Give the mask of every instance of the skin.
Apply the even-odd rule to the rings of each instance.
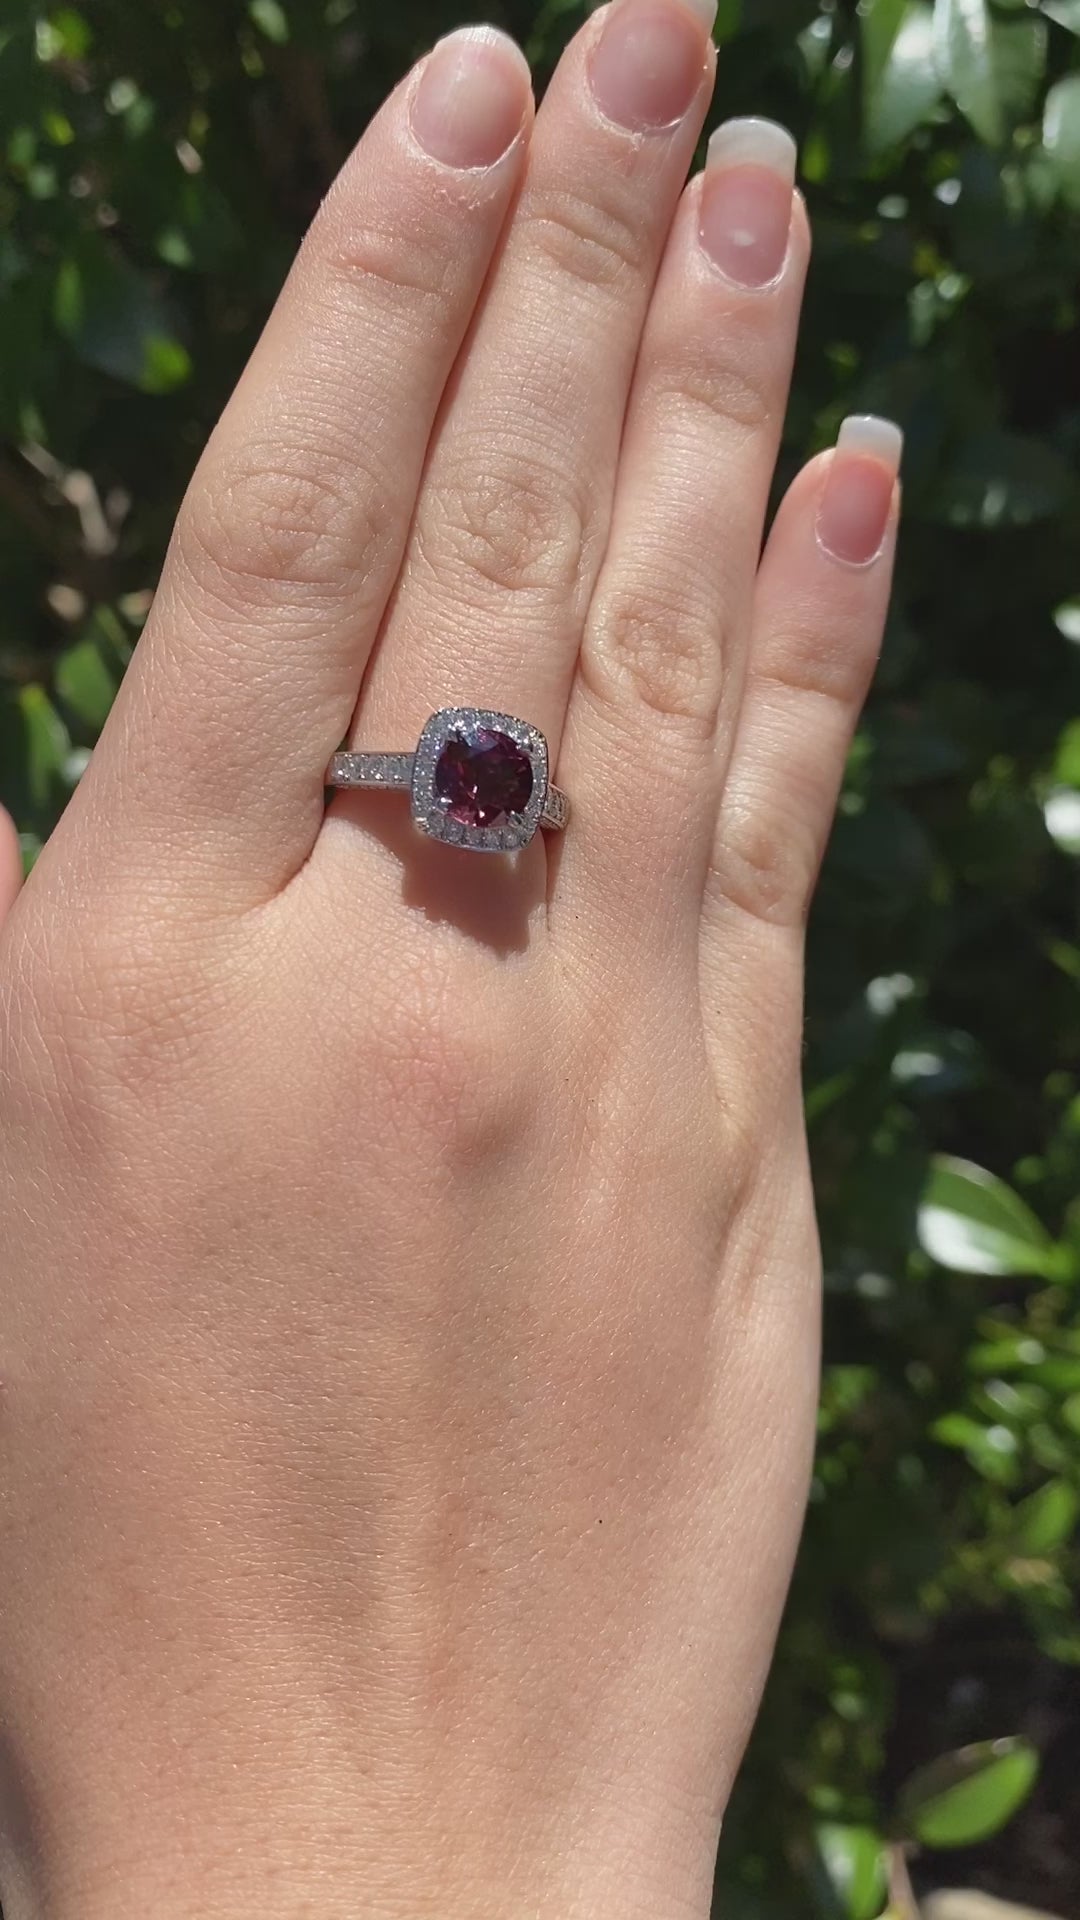
[[[896,510],[869,565],[836,563],[814,532],[832,454],[799,475],[758,557],[810,241],[797,195],[783,272],[758,292],[732,286],[698,244],[700,177],[683,188],[714,78],[702,26],[700,85],[678,125],[642,135],[612,124],[589,89],[601,13],[568,49],[534,127],[522,72],[519,136],[496,165],[454,170],[422,150],[410,125],[422,69],[394,93],[333,188],[185,501],[148,627],[88,773],[21,895],[10,825],[0,831],[0,1558],[0,1895],[6,1920],[277,1916],[705,1920],[719,1823],[767,1670],[802,1516],[813,1437],[820,1273],[799,1090],[803,926],[845,756],[884,620]],[[407,747],[434,707],[473,702],[526,716],[544,729],[575,810],[569,833],[509,864],[420,841],[397,796],[341,795],[325,810],[322,772],[344,734],[363,746]]]

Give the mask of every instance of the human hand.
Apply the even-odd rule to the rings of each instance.
[[[0,1194],[3,1493],[0,1509],[0,1891],[7,1920],[249,1915],[589,1917],[707,1915],[716,1832],[766,1671],[802,1515],[815,1408],[819,1272],[799,1087],[803,921],[885,610],[896,513],[896,434],[860,425],[796,479],[758,560],[809,246],[785,136],[745,121],[720,134],[708,170],[682,191],[713,85],[707,0],[614,0],[570,45],[533,127],[526,66],[506,40],[475,29],[443,41],[378,115],[322,209],[258,350],[191,483],[148,626],[90,769],[0,934]],[[514,864],[424,841],[399,795],[339,795],[324,812],[323,770],[339,740],[405,751],[432,710],[466,703],[519,715],[543,728],[575,813],[560,843],[538,836]]]

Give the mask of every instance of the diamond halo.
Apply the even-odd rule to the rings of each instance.
[[[467,707],[443,709],[431,716],[423,729],[413,763],[411,787],[411,814],[417,829],[446,843],[478,851],[511,852],[526,846],[538,829],[548,790],[548,749],[543,733],[528,723],[507,714]],[[520,750],[532,771],[531,790],[526,804],[519,810],[504,812],[493,825],[474,825],[453,816],[437,787],[437,775],[442,751],[454,738],[473,743],[482,735],[502,736]]]

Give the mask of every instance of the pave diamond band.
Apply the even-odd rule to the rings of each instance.
[[[331,759],[325,782],[332,787],[409,791],[414,825],[427,835],[476,851],[510,852],[526,845],[539,828],[562,830],[570,817],[568,797],[548,780],[548,745],[540,730],[512,716],[473,708],[442,709],[427,721],[415,753],[339,752]]]
[[[327,785],[337,787],[364,788],[384,788],[406,791],[410,789],[415,755],[411,753],[374,753],[341,751],[333,756],[327,774]]]

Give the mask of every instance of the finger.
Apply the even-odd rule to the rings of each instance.
[[[579,33],[560,65],[537,117],[523,192],[429,465],[401,588],[362,697],[359,725],[365,742],[408,740],[433,707],[470,703],[520,713],[557,741],[588,599],[602,553],[629,384],[656,268],[707,106],[715,64],[708,28],[716,8],[709,0],[616,0]]]
[[[13,820],[5,810],[0,806],[0,928],[3,924],[19,891],[22,881],[22,860],[18,834]]]
[[[574,799],[576,831],[560,875],[578,923],[580,901],[592,901],[604,916],[617,896],[633,917],[639,941],[652,929],[664,941],[679,924],[696,954],[702,888],[724,764],[741,692],[753,586],[792,362],[810,240],[802,202],[794,193],[795,149],[789,133],[767,121],[732,121],[713,137],[706,173],[689,187],[674,230],[643,340],[623,449],[611,537],[586,627],[560,768]]]
[[[483,281],[523,164],[531,99],[527,65],[513,43],[491,28],[460,31],[439,44],[379,113],[321,209],[252,361],[204,455],[184,504],[155,607],[117,716],[93,771],[122,785],[124,805],[167,814],[172,835],[195,831],[203,861],[220,848],[244,888],[273,888],[301,863],[322,820],[324,767],[347,727],[368,653],[397,572],[436,410]]]
[[[864,415],[845,420],[835,451],[809,463],[787,494],[770,535],[756,589],[748,682],[719,816],[705,898],[702,973],[706,1025],[729,1063],[735,1050],[749,1048],[758,1078],[799,1070],[803,928],[832,820],[851,736],[877,659],[887,609],[899,506],[898,469],[903,438],[895,424]]]

